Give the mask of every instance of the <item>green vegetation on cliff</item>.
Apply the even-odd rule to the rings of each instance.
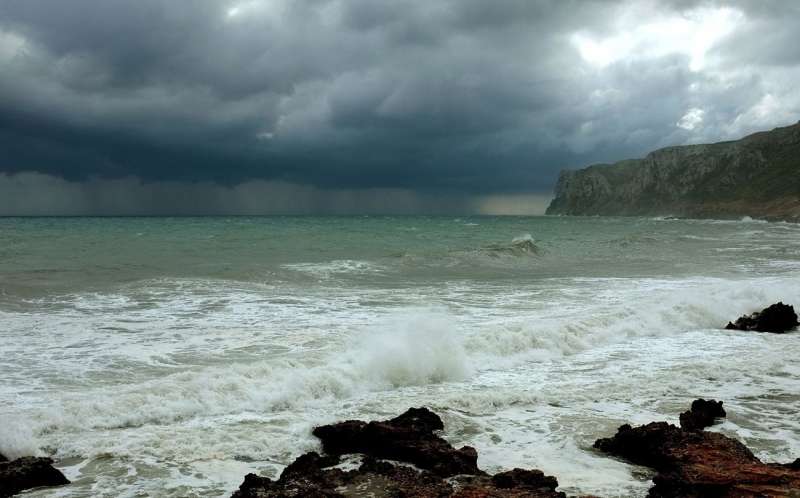
[[[669,147],[652,152],[642,159],[628,160],[609,165],[603,164],[561,173],[556,187],[555,196],[546,214],[585,215],[636,215],[711,218],[732,218],[746,216],[778,220],[800,221],[800,123],[794,125],[754,134],[740,140],[712,144]]]

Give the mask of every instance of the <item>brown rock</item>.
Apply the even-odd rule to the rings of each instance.
[[[283,472],[277,481],[248,473],[239,489],[233,494],[233,498],[335,498],[354,497],[457,498],[565,498],[565,494],[554,491],[558,485],[555,478],[536,471],[517,469],[490,477],[485,475],[462,475],[452,479],[447,479],[428,471],[421,471],[412,467],[366,457],[358,470],[345,471],[335,468],[324,468],[319,465],[335,462],[312,452],[301,456]]]
[[[300,456],[284,470],[277,481],[249,473],[233,498],[338,498],[343,497],[464,498],[565,498],[564,494],[556,491],[558,483],[555,477],[544,475],[541,471],[516,469],[491,476],[477,469],[477,452],[471,448],[456,449],[433,432],[444,428],[438,415],[424,408],[412,409],[393,419],[379,422],[367,422],[352,420],[316,428],[314,432],[322,441],[327,457],[313,452]],[[366,456],[358,469],[346,471],[333,467],[340,462],[339,455],[347,453],[361,453]],[[412,463],[414,467],[397,462]]]
[[[653,480],[655,484],[648,494],[653,498],[690,498],[711,497],[718,498],[795,497],[800,496],[800,471],[790,465],[766,464],[757,459],[750,450],[739,441],[718,433],[685,430],[665,422],[655,422],[639,427],[621,426],[614,437],[595,441],[595,447],[610,454],[624,458],[634,463],[650,467],[658,471]]]

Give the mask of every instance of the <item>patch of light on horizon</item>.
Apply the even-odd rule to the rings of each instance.
[[[571,40],[578,50],[582,58],[591,65],[602,68],[615,62],[627,59],[658,57],[675,53],[688,55],[690,62],[690,70],[701,71],[707,64],[707,53],[716,43],[735,29],[744,19],[744,14],[735,8],[724,8],[699,8],[675,16],[643,21],[634,19],[637,13],[630,12],[620,17],[620,29],[613,35],[602,38],[596,38],[583,32],[574,33]],[[637,26],[630,29],[625,26]]]
[[[705,112],[704,110],[697,108],[690,108],[686,113],[676,124],[676,126],[685,130],[691,131],[695,129],[702,124],[704,118]]]
[[[538,194],[496,194],[480,196],[476,198],[476,209],[477,213],[485,215],[543,215],[552,199],[552,195]]]

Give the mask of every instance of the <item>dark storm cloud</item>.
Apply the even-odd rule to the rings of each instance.
[[[29,196],[15,198],[26,210],[36,207],[35,184],[53,199],[66,194],[82,212],[143,212],[131,195],[117,206],[97,200],[101,188],[117,189],[127,181],[142,198],[159,198],[157,211],[218,211],[252,212],[252,201],[233,201],[241,185],[260,186],[250,191],[303,206],[297,209],[336,211],[335,200],[350,207],[359,201],[368,212],[382,198],[400,210],[482,210],[478,206],[520,205],[486,196],[549,193],[559,169],[640,155],[658,146],[734,138],[748,132],[797,121],[800,103],[795,87],[800,57],[794,38],[800,24],[794,2],[655,1],[405,0],[197,0],[189,3],[166,0],[4,0],[0,5],[0,165],[5,189],[23,188],[8,175],[23,174]],[[281,211],[278,206],[265,204],[264,211]],[[3,212],[21,211],[6,203]]]

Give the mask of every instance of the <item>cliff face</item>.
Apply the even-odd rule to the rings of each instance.
[[[754,134],[740,140],[713,144],[669,147],[652,152],[642,159],[628,160],[609,165],[595,165],[579,170],[561,172],[553,199],[546,214],[586,215],[632,215],[693,217],[704,218],[735,218],[745,216],[778,220],[800,221],[800,123],[794,125]]]

